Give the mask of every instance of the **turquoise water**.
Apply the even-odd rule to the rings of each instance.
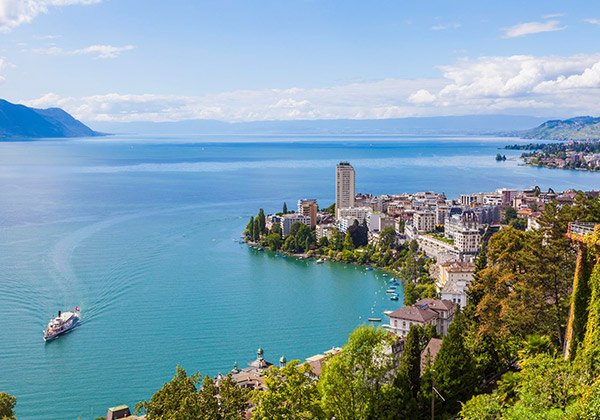
[[[522,188],[535,184],[560,190],[570,188],[599,189],[599,174],[521,167],[515,161],[495,162],[497,146],[516,142],[512,139],[440,137],[160,137],[152,138],[117,136],[98,139],[0,143],[0,317],[4,320],[0,333],[0,390],[18,396],[17,414],[20,420],[89,418],[104,415],[109,406],[146,399],[171,377],[178,362],[186,369],[212,375],[251,361],[257,348],[262,345],[267,359],[276,362],[280,356],[303,359],[344,343],[349,332],[370,316],[382,316],[382,311],[401,307],[385,297],[386,282],[380,273],[340,264],[316,264],[252,250],[234,241],[259,207],[278,212],[284,199],[291,209],[298,198],[317,197],[322,205],[330,205],[334,196],[334,165],[340,160],[349,160],[356,169],[357,191],[377,194],[437,190],[456,198],[460,193],[492,190],[499,187]],[[83,323],[72,333],[46,345],[42,340],[43,327],[58,309],[69,309],[79,305]],[[520,154],[506,151],[508,157]]]

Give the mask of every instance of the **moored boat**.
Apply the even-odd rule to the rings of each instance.
[[[368,318],[368,321],[371,322],[381,322],[381,318]]]
[[[70,331],[75,328],[79,320],[77,313],[72,311],[63,312],[59,311],[57,317],[53,319],[49,322],[47,327],[44,331],[44,341],[50,341],[55,339],[59,336]],[[75,311],[78,311],[77,307]]]
[[[396,295],[394,295],[390,297],[390,300],[394,300],[395,301],[399,300],[399,297]]]
[[[323,259],[319,259],[315,262],[318,264],[320,264],[324,263],[324,260]]]

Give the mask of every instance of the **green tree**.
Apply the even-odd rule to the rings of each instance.
[[[382,386],[366,417],[367,420],[403,420],[416,418],[415,414],[418,413],[418,406],[417,401],[412,394],[408,377],[405,371],[399,369],[391,384],[386,384]]]
[[[354,242],[353,242],[351,234],[348,231],[345,236],[343,244],[343,248],[344,250],[353,251],[355,248]]]
[[[339,354],[330,358],[324,366],[318,384],[321,397],[321,405],[328,419],[334,416],[338,420],[353,420],[364,419],[374,406],[382,388],[388,381],[388,375],[392,367],[393,361],[392,357],[386,349],[390,336],[383,330],[365,326],[360,326],[351,333],[348,341],[344,346]]]
[[[254,218],[252,215],[248,224],[247,223],[245,234],[248,239],[253,240],[254,238]]]
[[[380,236],[379,245],[381,248],[386,249],[390,249],[395,247],[396,243],[396,233],[394,228],[392,227],[386,227],[382,232]]]
[[[496,420],[501,418],[502,410],[502,404],[500,403],[495,395],[486,394],[482,394],[474,397],[465,404],[463,405],[459,415],[462,420]]]
[[[145,413],[147,420],[157,420],[161,419],[178,420],[188,420],[200,418],[200,407],[197,386],[200,381],[198,373],[188,376],[185,370],[181,366],[177,366],[176,372],[172,380],[164,384],[162,388],[155,393],[149,401],[143,401],[138,403],[135,408],[135,413]]]
[[[302,247],[303,248],[305,247],[307,239],[308,239],[310,243],[311,237],[311,231],[309,227],[302,223],[298,222],[295,222],[300,224],[294,236],[295,236],[296,243],[298,248]]]
[[[283,250],[289,252],[295,252],[297,251],[297,247],[295,239],[293,236],[289,235],[284,242],[283,246]]]
[[[322,236],[318,241],[317,245],[320,247],[328,247],[329,245],[329,241],[327,237],[326,236]]]
[[[423,351],[421,338],[423,331],[422,327],[416,324],[411,326],[405,342],[404,349],[401,360],[400,369],[404,371],[408,380],[413,397],[417,397],[420,387],[420,379],[421,373],[420,369],[421,353]]]
[[[16,398],[8,393],[0,392],[0,420],[16,420],[14,409],[16,404]]]
[[[448,330],[448,335],[443,339],[440,350],[435,359],[433,368],[435,372],[435,386],[446,401],[436,398],[436,411],[450,415],[459,411],[460,407],[460,402],[466,402],[475,392],[478,379],[472,355],[465,345],[462,333],[462,323],[461,316],[459,313],[456,320],[450,326]],[[429,385],[425,380],[424,384]]]
[[[282,241],[280,235],[276,233],[270,233],[267,237],[267,242],[268,246],[272,251],[276,251],[280,249],[282,244]]]
[[[286,202],[283,203],[283,208],[282,210],[283,214],[287,214],[288,212],[288,210]]]
[[[253,238],[256,243],[260,238],[261,234],[260,228],[260,224],[258,218],[255,218],[254,221],[253,234]]]
[[[517,218],[517,212],[514,208],[509,206],[509,207],[506,208],[504,215],[504,223],[507,224],[508,224],[513,220]]]
[[[264,374],[265,380],[264,384],[266,388],[264,391],[252,391],[252,401],[255,405],[253,412],[253,418],[260,420],[290,420],[319,419],[325,417],[319,403],[320,398],[317,386],[316,378],[310,365],[306,363],[302,364],[297,360],[290,362],[283,368],[271,367]]]
[[[340,230],[334,229],[332,233],[330,241],[330,248],[336,251],[341,251],[343,247],[344,239],[345,239],[339,231]]]
[[[227,375],[219,380],[218,384],[219,400],[218,398],[219,406],[220,419],[225,420],[244,420],[246,411],[249,407],[249,395],[247,389],[241,389],[233,379],[231,373],[228,373]]]
[[[265,234],[266,232],[266,221],[264,211],[261,207],[259,210],[258,217],[257,216],[259,223],[259,230],[261,234]]]

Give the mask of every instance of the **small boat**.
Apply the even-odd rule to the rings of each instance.
[[[319,259],[315,262],[318,264],[320,264],[324,263],[324,260],[323,259]]]
[[[264,249],[262,248],[257,248],[258,251],[264,251]]]
[[[274,255],[277,257],[282,256],[280,255],[282,254],[278,253]]]
[[[385,310],[387,311],[384,311],[384,313],[387,317],[388,316],[394,311],[389,310]]]
[[[399,283],[397,282],[393,282],[392,285],[395,286],[399,286]]]
[[[254,245],[250,245],[249,248],[253,249],[254,247]]]
[[[389,274],[385,273],[381,275],[384,277],[388,277],[388,275]]]
[[[371,322],[381,322],[381,318],[368,318],[368,321]]]
[[[372,267],[368,267],[367,266],[366,271],[373,271],[373,268]]]
[[[399,300],[399,299],[398,295],[394,295],[390,297],[390,300],[394,300],[395,301]]]
[[[313,258],[308,258],[308,261],[313,261]]]
[[[398,287],[393,285],[388,287],[390,288],[388,289],[394,290]]]
[[[79,320],[77,313],[72,311],[64,312],[59,311],[57,317],[53,319],[49,322],[46,330],[44,330],[44,341],[50,341],[55,339],[59,336],[68,332],[75,328]],[[78,311],[77,307],[75,311]]]
[[[386,290],[386,293],[395,293],[395,290],[393,289],[390,289]]]
[[[287,255],[283,255],[282,258],[288,258],[288,256]]]

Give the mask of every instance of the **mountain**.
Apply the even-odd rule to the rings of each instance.
[[[228,123],[214,120],[191,120],[175,122],[139,122],[121,123],[99,122],[93,124],[102,131],[127,134],[181,135],[188,134],[263,135],[380,135],[407,134],[492,134],[500,132],[523,130],[543,122],[546,118],[523,116],[497,115],[469,115],[465,116],[441,117],[419,117],[388,119],[347,119],[325,120],[289,120]]]
[[[520,132],[519,136],[523,138],[538,139],[561,140],[596,140],[600,139],[600,118],[596,118],[588,116],[581,116],[565,120],[550,120],[545,122],[536,128],[529,130]]]
[[[95,132],[85,125],[60,108],[38,109],[32,108],[22,105],[11,103],[5,100],[0,99],[0,139],[5,138],[44,138],[67,137],[85,137],[102,135],[102,133]]]

